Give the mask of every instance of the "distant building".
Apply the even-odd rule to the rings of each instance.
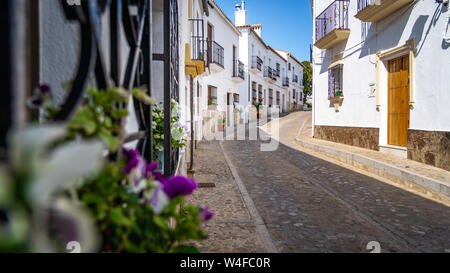
[[[303,66],[291,53],[284,51],[274,49],[264,42],[263,37],[263,26],[259,24],[255,25],[248,25],[247,20],[247,11],[245,7],[245,0],[241,5],[236,6],[235,19],[236,25],[242,33],[240,40],[240,57],[245,66],[248,76],[241,90],[241,99],[240,103],[245,107],[250,107],[249,115],[245,118],[251,120],[256,118],[253,102],[262,100],[265,108],[278,107],[283,112],[299,109],[301,109],[303,102]]]

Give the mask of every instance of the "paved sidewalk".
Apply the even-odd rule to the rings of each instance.
[[[296,139],[299,144],[306,148],[321,152],[342,162],[391,180],[396,183],[402,186],[434,200],[450,206],[450,172],[445,170],[428,165],[389,154],[333,142],[317,139],[312,137],[311,113],[305,113],[299,120],[302,124]]]
[[[190,203],[198,206],[207,207],[215,213],[214,218],[205,225],[205,229],[208,233],[208,239],[197,245],[202,253],[266,253],[264,245],[257,232],[254,222],[245,204],[238,187],[228,166],[218,141],[203,141],[199,143],[199,148],[196,153],[195,162],[195,173],[194,177],[198,183],[215,183],[216,187],[212,188],[201,188],[196,191],[194,195],[187,200]]]

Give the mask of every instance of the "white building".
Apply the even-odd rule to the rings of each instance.
[[[249,114],[245,120],[252,120],[256,118],[255,110],[253,106],[253,102],[262,100],[265,108],[269,107],[279,107],[280,111],[289,111],[293,109],[294,101],[298,110],[302,104],[303,88],[303,69],[302,65],[293,55],[288,52],[274,49],[265,43],[263,39],[263,26],[259,24],[250,26],[247,22],[247,11],[245,8],[245,0],[242,4],[236,8],[235,19],[235,23],[241,32],[240,45],[240,53],[241,59],[245,66],[248,76],[245,83],[241,88],[241,98],[240,102],[245,108],[250,107]]]
[[[446,1],[392,0],[345,0],[331,1],[311,0],[314,21],[313,104],[313,124],[315,137],[328,140],[396,154],[400,156],[450,170],[450,106],[449,85],[447,81],[450,67],[449,10]]]

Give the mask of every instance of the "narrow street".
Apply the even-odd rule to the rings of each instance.
[[[310,118],[310,112],[296,112],[280,118],[280,129],[281,135],[279,149],[274,152],[260,152],[260,141],[223,141],[224,153],[229,157],[251,198],[269,233],[274,246],[278,252],[371,252],[365,248],[370,241],[380,242],[382,252],[450,252],[450,217],[449,208],[445,206],[342,166],[331,163],[302,151],[299,145],[295,144],[295,138],[304,121]],[[219,214],[229,206],[220,202],[215,204]],[[212,168],[207,162],[197,168]],[[220,175],[215,183],[220,185]],[[208,192],[203,192],[202,196],[206,198]]]

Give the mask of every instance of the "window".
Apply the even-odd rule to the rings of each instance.
[[[216,107],[217,105],[217,88],[212,86],[208,86],[208,107]]]
[[[234,99],[233,99],[235,104],[238,104],[240,102],[239,95],[240,94],[235,94],[233,95]]]
[[[259,85],[258,88],[258,96],[259,100],[263,99],[262,85]]]
[[[328,97],[329,99],[337,97],[343,97],[343,67],[342,63],[328,69]]]
[[[291,71],[291,63],[288,63],[288,70]]]
[[[256,101],[257,99],[257,87],[256,82],[252,82],[252,101]]]

